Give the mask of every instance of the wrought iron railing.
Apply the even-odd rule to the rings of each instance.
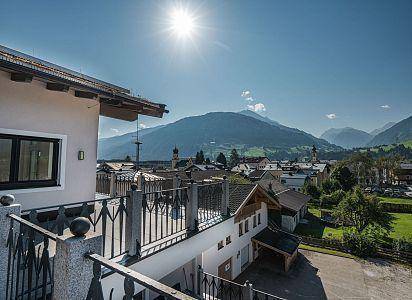
[[[198,186],[198,218],[199,224],[215,218],[221,215],[222,193],[223,195],[222,183],[218,182],[218,183],[203,184]]]
[[[6,286],[0,288],[6,288],[6,299],[49,299],[52,292],[54,280],[54,261],[53,257],[57,235],[18,216],[12,214],[10,216],[10,227],[7,241],[8,253]]]
[[[187,230],[186,211],[188,200],[188,188],[178,188],[174,189],[143,193],[142,197],[142,246],[155,242],[174,235],[180,232]]]
[[[210,300],[220,299],[224,300],[228,299],[232,300],[286,300],[276,296],[253,288],[253,285],[247,282],[243,285],[202,271],[197,274],[199,274],[198,295],[201,299]]]
[[[244,299],[243,294],[244,286],[229,280],[224,279],[214,275],[204,272],[202,273],[203,277],[199,279],[201,280],[198,293],[202,299],[210,300],[221,299],[233,299],[240,300]]]
[[[69,231],[69,227],[72,220],[79,216],[86,217],[90,221],[92,230],[97,233],[101,233],[103,237],[103,255],[111,258],[126,253],[125,240],[125,220],[128,213],[126,202],[127,196],[108,198],[88,201],[84,202],[71,203],[62,205],[51,206],[22,211],[22,216],[35,224],[60,236]]]
[[[93,261],[93,277],[86,300],[93,300],[114,299],[112,298],[120,299],[122,296],[114,296],[115,292],[114,288],[111,289],[109,295],[104,295],[101,279],[101,274],[102,266],[115,273],[124,276],[124,291],[121,292],[123,295],[122,299],[127,300],[131,300],[135,295],[135,283],[147,289],[166,299],[175,299],[194,300],[196,299],[148,277],[103,257],[97,254],[87,254],[85,258]]]

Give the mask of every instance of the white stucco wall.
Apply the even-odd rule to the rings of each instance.
[[[253,250],[251,240],[251,238],[266,227],[267,227],[267,207],[265,203],[262,203],[262,208],[256,211],[256,217],[259,212],[261,215],[261,224],[253,228],[253,216],[247,218],[249,221],[249,232],[245,233],[239,237],[239,223],[233,224],[233,226],[230,233],[232,242],[226,246],[225,239],[228,235],[224,236],[222,233],[220,240],[223,240],[225,245],[222,249],[218,250],[217,243],[207,250],[203,252],[202,258],[204,271],[211,274],[218,275],[218,267],[232,256],[232,279],[236,278],[241,272],[241,257],[237,255],[245,246],[249,244],[249,261],[253,261]],[[245,222],[245,219],[240,222]]]
[[[59,174],[63,181],[61,187],[20,190],[0,191],[0,196],[6,193],[14,194],[18,203],[22,204],[22,209],[65,203],[83,201],[94,199],[95,185],[95,176],[97,153],[97,140],[99,116],[99,105],[97,101],[74,97],[72,90],[68,93],[46,90],[45,83],[35,80],[29,83],[14,82],[10,80],[10,74],[0,71],[0,133],[10,133],[17,129],[19,134],[29,131],[34,135],[46,136],[53,134],[66,139],[66,149],[60,152],[66,157],[61,157],[65,161],[64,174]],[[77,159],[79,150],[85,151],[85,159],[81,161]]]

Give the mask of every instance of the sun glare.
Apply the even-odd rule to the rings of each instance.
[[[188,12],[182,9],[176,9],[172,12],[171,17],[171,28],[172,30],[178,37],[183,38],[189,37],[192,35],[195,26],[194,19]]]

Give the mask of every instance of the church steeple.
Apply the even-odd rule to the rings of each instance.
[[[173,150],[172,161],[172,169],[175,169],[176,165],[179,160],[179,153],[178,153],[179,151],[177,147],[176,148],[176,144]]]
[[[319,162],[318,159],[317,154],[317,150],[314,144],[312,148],[312,153],[311,162],[314,163]]]

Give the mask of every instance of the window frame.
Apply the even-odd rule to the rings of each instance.
[[[245,221],[245,222],[244,228],[245,226],[244,230],[246,234],[247,233],[249,232],[249,222],[247,218]]]
[[[0,182],[0,191],[10,190],[37,188],[59,186],[59,178],[60,160],[62,139],[49,137],[45,137],[34,135],[26,135],[0,132],[0,139],[7,139],[12,141],[9,177],[9,182]],[[28,141],[49,142],[53,144],[52,173],[51,179],[43,180],[25,180],[23,181],[18,179],[19,172],[21,141]]]
[[[257,219],[256,215],[253,215],[253,227],[254,229],[257,225]]]
[[[239,237],[243,235],[243,224],[241,221],[239,224]]]
[[[225,244],[227,245],[231,244],[232,240],[231,242],[231,235],[230,235],[228,236],[227,236],[225,240]]]
[[[224,243],[222,239],[220,242],[219,240],[217,247],[218,247],[218,251],[222,249],[223,247],[224,249]]]
[[[261,223],[261,215],[262,214],[258,213],[258,225],[262,224]]]

